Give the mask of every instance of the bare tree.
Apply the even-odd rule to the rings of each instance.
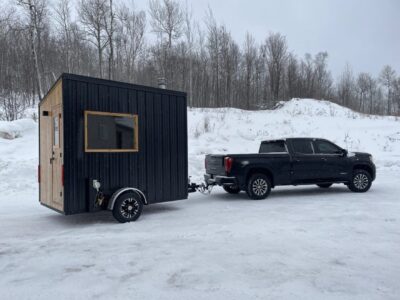
[[[332,80],[330,72],[327,69],[327,64],[328,52],[319,52],[314,59],[314,75],[313,77],[315,81],[314,87],[314,91],[312,97],[318,99],[322,99],[328,96],[329,98],[332,84]]]
[[[70,0],[59,0],[54,10],[55,12],[55,19],[59,27],[59,31],[63,37],[63,42],[65,54],[66,66],[68,72],[72,72],[71,58],[72,36],[71,38],[72,30],[71,13]]]
[[[370,86],[370,82],[371,78],[369,74],[367,73],[360,73],[357,78],[356,85],[357,83],[357,88],[359,101],[359,105],[358,109],[361,111],[363,111],[367,96]]]
[[[193,55],[194,39],[193,28],[195,25],[193,21],[193,14],[192,9],[188,7],[188,4],[186,0],[185,17],[185,24],[184,33],[186,38],[186,42],[188,46],[189,74],[188,100],[189,105],[191,106],[193,101]]]
[[[119,43],[118,47],[122,53],[122,59],[125,61],[120,63],[120,70],[124,70],[127,81],[135,82],[135,69],[136,61],[144,46],[144,37],[146,22],[145,12],[132,10],[123,4],[118,10],[117,17],[119,21],[120,25],[119,29],[117,33],[119,35],[118,39]]]
[[[162,35],[165,34],[167,35],[167,42],[168,48],[172,48],[172,41],[181,37],[182,33],[182,28],[184,24],[185,18],[181,5],[177,2],[172,0],[149,0],[149,10],[151,18],[151,24],[153,31]]]
[[[105,14],[104,22],[104,26],[108,39],[109,54],[108,59],[108,78],[110,79],[114,79],[115,68],[114,55],[114,42],[115,44],[114,38],[116,23],[115,25],[116,20],[116,16],[114,10],[113,0],[109,0],[108,8],[106,13]]]
[[[392,111],[392,99],[393,85],[394,81],[396,78],[396,73],[390,66],[386,65],[382,70],[380,74],[379,79],[380,83],[386,88],[387,96],[387,114],[391,115]]]
[[[4,91],[0,91],[0,119],[3,119],[7,121],[13,121],[17,119],[21,118],[25,111],[27,106],[22,99],[22,95],[18,95],[17,93],[11,91],[7,91],[9,92],[2,90]]]
[[[105,31],[105,21],[108,11],[108,6],[106,0],[81,0],[79,4],[79,11],[80,21],[88,38],[86,39],[95,46],[97,50],[98,60],[98,73],[99,77],[103,77],[103,51],[107,46],[109,42],[108,36]]]
[[[251,100],[253,96],[251,92],[252,90],[252,84],[253,82],[255,65],[257,57],[257,49],[255,45],[255,39],[251,34],[247,32],[245,37],[243,58],[244,62],[245,84],[245,99],[247,100],[246,104],[246,108],[250,110],[251,104]]]
[[[40,101],[43,95],[42,82],[42,78],[40,69],[39,64],[39,58],[38,47],[40,50],[40,37],[41,27],[44,16],[46,4],[45,0],[17,0],[17,3],[27,12],[28,16],[28,27],[31,55],[36,77],[36,81],[37,93],[39,101]]]
[[[352,101],[354,98],[355,85],[353,72],[349,64],[346,64],[345,68],[341,75],[337,84],[337,93],[340,103],[346,106],[351,106],[353,105]]]
[[[270,87],[272,95],[274,101],[277,101],[280,95],[281,87],[281,83],[283,76],[286,62],[287,58],[287,45],[285,37],[278,33],[273,33],[268,36],[265,42],[266,56],[266,60],[268,68],[270,79]]]
[[[287,89],[287,94],[288,98],[300,97],[299,82],[299,69],[298,62],[294,54],[290,53],[288,56],[287,65],[286,77]]]

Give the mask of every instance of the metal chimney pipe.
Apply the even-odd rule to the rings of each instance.
[[[166,89],[166,81],[165,77],[159,77],[158,80],[158,87],[162,89]]]

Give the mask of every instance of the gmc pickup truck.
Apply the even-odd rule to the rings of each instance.
[[[339,183],[347,185],[351,191],[361,193],[369,190],[376,174],[376,169],[371,155],[367,153],[350,152],[325,139],[311,138],[292,138],[276,140],[263,141],[260,146],[258,154],[238,154],[216,155],[212,154],[206,155],[205,162],[206,171],[205,180],[208,185],[221,185],[227,193],[236,194],[243,190],[252,199],[265,199],[273,187],[283,185],[296,185],[315,184],[321,188],[328,188],[333,184]]]

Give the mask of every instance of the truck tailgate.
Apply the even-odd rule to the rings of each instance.
[[[216,175],[225,175],[224,160],[225,155],[206,155],[205,162],[206,168],[206,172],[207,174]]]

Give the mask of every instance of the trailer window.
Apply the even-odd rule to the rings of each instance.
[[[138,151],[138,120],[137,115],[113,113],[101,112],[85,111],[85,152],[134,152]]]

